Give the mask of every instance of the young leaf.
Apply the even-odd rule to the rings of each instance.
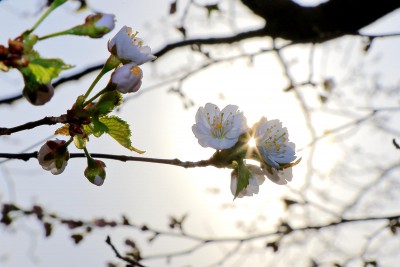
[[[31,60],[27,68],[29,68],[32,73],[36,78],[36,81],[40,83],[47,84],[51,83],[51,80],[57,77],[62,70],[66,70],[67,69],[72,68],[72,65],[65,64],[61,59],[47,59],[38,57]]]
[[[244,160],[240,160],[239,162],[238,160],[237,170],[238,174],[237,175],[237,185],[235,195],[235,199],[239,194],[239,193],[249,185],[249,181],[251,178],[251,174],[246,166],[243,161]]]
[[[100,137],[103,133],[108,133],[109,130],[107,125],[100,121],[100,118],[93,117],[95,118],[92,119],[91,128],[92,128],[90,132],[96,137]]]
[[[69,125],[68,123],[64,125],[57,129],[54,134],[56,134],[68,136],[70,135],[69,132]]]
[[[138,153],[144,153],[144,151],[139,150],[135,148],[131,145],[131,139],[130,141],[131,132],[129,128],[129,124],[127,123],[123,120],[118,117],[114,116],[101,116],[103,117],[99,117],[99,122],[105,126],[106,128],[105,132],[108,134],[124,147],[130,150],[134,151]]]
[[[103,94],[95,105],[94,110],[94,114],[97,115],[105,115],[109,113],[122,103],[122,97],[120,92],[116,90],[112,90],[114,91],[110,91]]]

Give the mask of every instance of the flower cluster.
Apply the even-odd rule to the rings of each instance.
[[[244,113],[238,111],[238,107],[230,104],[221,110],[214,104],[207,103],[204,108],[200,107],[197,111],[195,121],[197,122],[192,126],[192,130],[200,145],[204,147],[210,147],[218,150],[212,158],[216,166],[229,167],[234,169],[231,175],[231,188],[232,194],[236,197],[251,196],[258,193],[259,187],[264,181],[266,177],[276,184],[282,185],[292,180],[292,171],[291,167],[297,164],[295,152],[295,144],[289,141],[289,135],[287,130],[279,120],[268,120],[264,117],[250,129],[243,114]],[[257,160],[261,166],[246,164],[245,159]],[[255,139],[256,148],[251,147],[248,143],[250,139]]]
[[[112,54],[97,77],[84,95],[78,97],[71,109],[67,111],[67,124],[56,131],[56,133],[70,136],[69,142],[57,140],[46,142],[38,152],[39,163],[44,169],[56,174],[62,173],[66,167],[69,156],[67,148],[72,141],[78,149],[83,149],[88,161],[88,165],[84,172],[85,177],[94,185],[101,186],[106,178],[105,163],[92,158],[86,148],[86,143],[90,134],[97,137],[106,132],[123,146],[138,153],[144,153],[131,145],[130,136],[131,132],[127,123],[118,117],[107,115],[121,104],[121,94],[138,91],[142,83],[143,73],[139,66],[156,58],[151,53],[151,49],[143,44],[142,40],[136,37],[137,33],[133,34],[131,28],[124,26],[108,43],[108,49]],[[85,23],[68,30],[68,34],[85,35],[95,38],[100,37],[114,28],[114,16],[100,13],[87,17]],[[45,102],[53,93],[52,87],[42,86],[36,90],[24,89],[24,93],[31,102],[39,105]],[[88,99],[93,88],[101,77],[110,70],[114,70],[107,86],[93,97]]]

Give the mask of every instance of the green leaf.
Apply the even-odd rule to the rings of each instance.
[[[107,133],[109,131],[108,126],[104,124],[104,123],[100,121],[100,118],[93,117],[92,121],[90,125],[91,127],[92,128],[90,132],[96,137],[100,137],[103,133]]]
[[[116,90],[115,90],[104,93],[101,97],[100,97],[94,108],[94,114],[97,115],[105,115],[109,113],[122,103],[122,96],[120,92]]]
[[[238,177],[237,181],[237,185],[235,195],[235,199],[239,194],[239,193],[249,185],[249,181],[251,178],[251,174],[246,166],[243,161],[244,160],[241,160],[237,162],[237,177]]]
[[[60,59],[47,59],[38,57],[38,58],[31,59],[31,60],[27,68],[29,68],[32,74],[36,77],[36,81],[40,83],[47,84],[51,83],[51,80],[57,77],[62,70],[64,70],[74,67],[71,65],[66,64]]]
[[[93,132],[93,123],[91,123],[87,125],[82,125],[82,126],[84,130],[87,135],[88,136],[92,134],[93,134],[94,130]]]
[[[103,125],[106,133],[108,134],[124,147],[132,151],[134,151],[141,154],[145,152],[134,148],[131,144],[131,139],[130,141],[131,133],[128,123],[116,116],[103,116],[98,119],[99,123]]]

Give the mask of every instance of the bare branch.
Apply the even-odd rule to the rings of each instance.
[[[139,262],[129,258],[122,256],[115,247],[112,243],[111,240],[110,236],[107,236],[106,241],[107,244],[111,247],[115,254],[117,258],[118,258],[128,263],[133,265],[134,266],[145,267],[145,266],[139,263]]]
[[[42,119],[35,121],[29,122],[15,127],[9,128],[0,128],[0,135],[10,135],[13,133],[22,131],[32,129],[39,126],[46,125],[52,125],[60,123],[66,123],[67,121],[67,117],[66,115],[62,115],[58,117],[46,117]]]
[[[241,41],[246,39],[258,37],[264,37],[266,36],[264,28],[260,29],[256,29],[251,31],[243,32],[230,36],[226,37],[203,38],[195,39],[191,39],[180,41],[173,43],[169,43],[153,55],[160,57],[173,50],[178,48],[195,45],[199,46],[204,45],[228,44],[230,44]]]
[[[264,18],[267,23],[265,34],[274,38],[281,38],[302,43],[319,43],[348,34],[358,34],[359,30],[397,9],[400,8],[400,2],[396,0],[386,0],[380,1],[378,6],[375,0],[366,0],[361,2],[357,0],[330,0],[313,7],[302,6],[291,0],[272,0],[268,1],[260,0],[240,0],[256,14]]]
[[[207,160],[203,160],[195,162],[187,161],[182,161],[178,159],[167,159],[153,158],[139,157],[120,155],[93,153],[89,154],[94,158],[98,158],[116,160],[124,162],[132,161],[139,162],[157,163],[161,164],[172,165],[187,168],[204,167],[209,166],[220,167],[212,158]],[[37,158],[39,152],[35,151],[30,153],[0,153],[0,158],[17,159],[26,161],[32,158]],[[69,158],[86,158],[86,155],[83,153],[71,153]]]

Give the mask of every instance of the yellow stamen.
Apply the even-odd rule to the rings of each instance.
[[[134,66],[131,68],[131,72],[135,75],[137,76],[142,74],[140,73],[142,73],[140,68],[138,66]]]

